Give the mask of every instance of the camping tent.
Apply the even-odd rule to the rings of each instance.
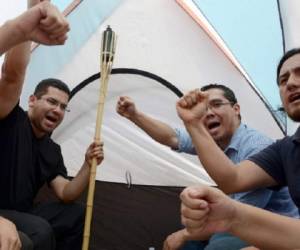
[[[26,82],[31,84],[25,90],[25,96],[31,91],[35,83],[46,77],[62,78],[73,89],[70,104],[71,112],[67,114],[63,123],[52,136],[61,146],[66,165],[71,176],[76,174],[83,161],[86,148],[93,139],[99,88],[99,64],[100,34],[109,24],[118,35],[117,50],[106,100],[102,136],[105,147],[105,159],[98,170],[94,214],[92,248],[99,249],[146,249],[152,246],[160,249],[165,236],[180,228],[178,192],[185,186],[200,183],[210,185],[214,184],[195,156],[177,153],[155,142],[127,120],[115,114],[115,106],[119,95],[131,96],[140,110],[175,127],[183,125],[176,115],[175,103],[179,95],[191,89],[198,88],[207,83],[224,83],[234,90],[241,106],[242,120],[250,126],[256,128],[274,138],[281,138],[285,129],[271,111],[268,103],[221,38],[193,1],[185,0],[130,0],[106,2],[102,1],[86,0],[73,2],[72,10],[68,15],[72,30],[67,45],[55,49],[39,46],[33,52]],[[42,66],[47,60],[47,67]]]

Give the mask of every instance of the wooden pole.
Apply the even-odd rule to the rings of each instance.
[[[104,109],[104,105],[107,91],[109,77],[112,67],[114,57],[116,42],[116,36],[112,29],[108,26],[106,30],[103,32],[102,36],[101,51],[100,55],[101,69],[101,76],[100,81],[101,85],[100,89],[98,106],[97,111],[96,125],[94,139],[95,142],[101,142],[101,130],[103,118]],[[90,173],[89,185],[88,192],[86,210],[84,232],[83,239],[82,250],[88,250],[89,248],[90,231],[92,215],[95,186],[97,162],[96,158],[93,158]]]

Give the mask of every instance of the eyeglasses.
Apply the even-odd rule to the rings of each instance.
[[[233,105],[233,103],[231,102],[223,102],[219,101],[217,102],[212,102],[207,104],[207,109],[210,109],[212,111],[217,111],[221,109],[221,107],[223,107],[225,105]]]
[[[57,100],[56,99],[51,97],[45,98],[41,98],[43,97],[39,98],[47,102],[47,104],[53,108],[55,108],[59,106],[60,109],[64,112],[70,112],[70,109],[68,109],[67,104],[62,103]]]

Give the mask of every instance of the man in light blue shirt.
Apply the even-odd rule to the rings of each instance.
[[[291,217],[298,217],[298,210],[295,205],[291,202],[289,193],[287,187],[285,187],[275,191],[265,188],[255,190],[247,192],[237,193],[229,195],[233,199],[274,212]],[[273,143],[271,139],[242,123],[241,123],[232,137],[229,145],[225,148],[224,152],[234,163],[238,163],[249,158],[252,155],[259,152],[267,146]],[[191,139],[186,130],[175,128],[179,143],[178,152],[183,152],[197,155]]]
[[[204,86],[201,90],[207,93],[208,100],[204,123],[207,130],[218,145],[233,162],[237,163],[253,155],[272,143],[272,140],[255,130],[249,128],[245,125],[241,123],[240,109],[233,91],[223,85],[212,84]],[[137,110],[132,100],[128,97],[120,97],[117,107],[117,112],[131,121],[141,128],[155,140],[179,152],[183,152],[191,154],[197,154],[193,146],[192,140],[186,130],[178,128],[174,129],[160,121],[156,120]],[[231,197],[242,202],[262,208],[284,215],[292,217],[298,217],[298,210],[291,199],[287,187],[276,191],[264,188],[242,193],[238,193],[231,195]],[[240,249],[249,245],[249,244],[232,235],[222,233],[218,233],[213,235],[204,235],[196,240],[203,240],[201,241],[188,241],[185,237],[183,229],[167,237],[164,245],[164,249],[180,249],[189,250],[196,249],[215,250],[219,249],[226,250],[231,250]],[[186,100],[189,101],[198,101],[196,100]],[[189,243],[185,244],[186,240]]]

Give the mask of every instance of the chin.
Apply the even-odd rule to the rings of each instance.
[[[53,132],[55,128],[50,127],[52,128],[47,127],[43,127],[43,132],[48,134]]]
[[[216,134],[217,135],[211,135],[214,141],[218,142],[218,141],[222,139],[220,135]]]
[[[289,117],[291,117],[289,118],[295,122],[300,122],[300,111],[296,111],[298,112],[287,112]]]

